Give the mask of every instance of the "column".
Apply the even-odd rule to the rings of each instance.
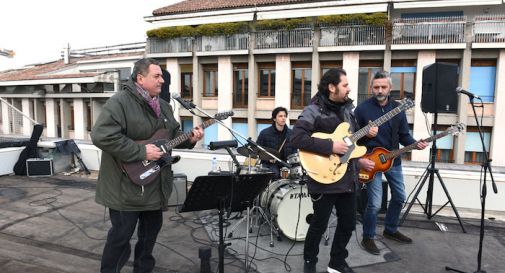
[[[494,119],[493,130],[491,135],[490,152],[490,157],[493,161],[492,160],[492,165],[501,166],[505,166],[505,153],[502,152],[505,150],[505,142],[501,141],[501,137],[505,135],[505,128],[503,125],[503,120],[505,116],[505,94],[500,90],[504,90],[505,86],[505,78],[499,75],[505,75],[505,49],[501,49],[499,53],[496,72],[496,79],[494,109]]]
[[[2,100],[1,102],[2,106],[2,128],[3,134],[11,134],[12,132],[10,124],[11,124],[12,120],[12,118],[10,106],[6,101]]]
[[[426,125],[424,115],[421,108],[422,91],[423,73],[423,68],[428,65],[434,63],[436,60],[436,51],[419,51],[418,55],[416,73],[415,98],[414,100],[416,103],[414,110],[413,137],[416,139],[428,138],[429,136],[428,132],[426,132]],[[425,150],[412,150],[412,161],[416,161],[429,162],[430,158],[430,150],[428,146]],[[428,124],[432,124],[433,120],[433,116],[431,114],[427,114],[428,118]]]
[[[230,56],[219,56],[218,61],[218,112],[227,111],[233,108],[233,66]],[[218,140],[227,140],[232,139],[230,132],[223,126],[218,126]],[[222,121],[225,125],[231,128],[232,124],[232,118],[228,118]]]
[[[69,103],[64,99],[60,99],[60,116],[61,134],[61,138],[70,138],[69,129],[71,113]]]
[[[291,63],[290,54],[277,54],[276,57],[276,65],[275,70],[276,74],[275,89],[275,107],[281,106],[285,107],[289,111],[291,106],[290,102],[291,88],[292,80]]]
[[[33,110],[31,99],[27,98],[23,98],[21,104],[22,102],[22,110],[23,114],[22,123],[22,129],[23,135],[31,135],[33,127],[33,123],[31,119],[32,119],[34,115]]]
[[[49,98],[47,98],[45,102],[46,108],[46,123],[47,123],[46,127],[47,137],[57,137],[58,135],[57,130],[57,126],[59,117],[59,113],[57,111],[57,105],[55,99]]]
[[[356,102],[358,98],[358,92],[359,70],[359,60],[360,56],[359,52],[343,52],[343,67],[347,73],[347,77],[349,84],[350,89],[351,87],[351,92],[349,95],[350,98]]]
[[[322,75],[320,75],[321,71],[320,64],[319,54],[318,50],[321,32],[318,26],[314,31],[313,49],[312,56],[312,74],[311,83],[312,81],[311,88],[311,97],[313,97],[318,91],[318,84]]]
[[[251,50],[249,50],[248,63],[248,112],[247,116],[248,130],[248,136],[244,136],[249,137],[255,138],[257,134],[257,123],[255,115],[256,111],[256,102],[258,89],[257,72],[258,71],[257,66],[254,55]],[[254,37],[254,33],[251,33],[250,42],[250,48],[254,48],[253,47],[255,39]]]
[[[194,51],[193,52],[193,102],[200,107],[202,106],[203,78],[203,69],[200,64],[199,62],[198,55],[197,57]],[[202,123],[202,119],[201,118],[197,116],[193,116],[193,125],[196,126]],[[197,143],[195,147],[201,147],[204,142],[203,139]]]
[[[78,98],[73,100],[74,116],[74,138],[77,139],[88,139],[88,135],[86,126],[87,124],[87,104],[85,100],[81,98]]]
[[[170,92],[170,94],[177,93],[181,96],[183,95],[181,93],[180,95],[181,89],[181,76],[179,61],[177,58],[167,58],[166,61],[166,70],[170,73],[171,79],[171,83],[169,88]],[[180,105],[173,100],[170,100],[170,104],[171,104],[174,110],[174,116],[177,121],[180,122],[180,117],[179,113]]]

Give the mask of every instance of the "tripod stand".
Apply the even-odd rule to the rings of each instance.
[[[480,193],[481,208],[480,230],[478,256],[477,259],[478,264],[477,269],[474,273],[483,273],[487,272],[481,269],[482,253],[482,247],[484,236],[484,226],[485,206],[487,194],[487,184],[486,186],[488,169],[491,180],[494,193],[498,192],[494,179],[490,163],[491,161],[488,154],[484,140],[484,136],[481,129],[481,125],[478,120],[475,108],[474,101],[475,96],[470,93],[470,101],[479,133],[484,155],[481,172],[483,172],[483,177],[481,174],[482,184],[482,189]],[[462,273],[466,273],[465,272],[447,266],[444,268],[448,271],[453,271]]]
[[[418,201],[427,216],[428,220],[432,218],[439,212],[440,212],[449,202],[455,214],[464,233],[466,232],[458,212],[443,181],[438,169],[435,166],[437,152],[436,141],[436,137],[433,141],[433,144],[431,152],[430,163],[424,173],[424,177],[421,177],[419,181],[423,180],[422,181],[401,219],[400,225],[402,225],[415,201]],[[437,211],[433,213],[432,209],[433,201],[433,190],[435,175],[438,179],[445,193],[448,200],[445,204],[440,207]],[[418,200],[418,196],[427,180],[428,180],[428,187],[425,206]],[[434,129],[436,133],[437,127],[437,120],[438,114],[435,110],[434,117]]]

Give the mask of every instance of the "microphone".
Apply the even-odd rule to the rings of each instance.
[[[194,108],[195,108],[195,105],[191,102],[185,100],[178,94],[180,93],[172,93],[172,98],[179,102],[184,108],[190,111]]]
[[[468,96],[470,98],[480,99],[480,97],[479,96],[474,94],[469,91],[466,90],[461,87],[457,87],[456,90],[457,93],[464,94]]]
[[[224,141],[218,141],[210,142],[209,147],[210,150],[215,150],[228,147],[233,147],[233,148],[238,146],[238,144],[236,140],[228,140]]]

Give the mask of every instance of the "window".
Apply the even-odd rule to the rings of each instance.
[[[300,109],[308,105],[310,101],[311,97],[311,84],[312,70],[309,63],[302,63],[298,64],[294,63],[292,68],[291,105],[291,109]]]
[[[206,97],[217,97],[218,95],[218,72],[217,65],[205,65],[203,68],[204,77],[203,84],[203,89],[204,91],[203,96]]]
[[[415,61],[405,60],[396,60],[392,62],[391,75],[393,86],[390,95],[393,99],[398,100],[406,98],[414,99],[415,94],[414,93],[415,88],[416,66]]]
[[[360,61],[359,75],[358,84],[358,104],[371,96],[372,92],[371,93],[370,83],[373,76],[377,71],[382,70],[383,65],[381,61]]]
[[[495,85],[496,75],[496,60],[472,60],[472,64],[470,72],[470,88],[471,92],[477,95],[482,98],[483,102],[494,102]]]
[[[210,126],[204,129],[204,145],[207,146],[211,143],[209,142],[216,141],[218,138],[218,126]],[[204,120],[205,121],[209,119]]]
[[[436,140],[437,151],[436,156],[436,161],[441,162],[450,163],[454,163],[454,153],[453,146],[454,136],[452,135],[447,135],[447,136],[440,138]],[[450,127],[444,126],[442,126],[438,125],[437,127],[437,131],[432,131],[432,134],[435,135],[443,132],[449,128]],[[431,156],[431,152],[430,150],[430,154]]]
[[[474,127],[472,128],[468,127],[466,132],[465,153],[465,157],[464,162],[470,164],[478,164],[482,163],[485,158],[483,151],[482,145],[478,130]],[[484,137],[484,143],[486,146],[486,150],[489,151],[490,140],[491,138],[490,128],[482,128],[483,133]]]
[[[342,63],[340,62],[321,62],[320,66],[321,68],[321,78],[329,69],[334,68],[342,68]]]
[[[232,123],[232,129],[244,136],[248,136],[248,123],[246,118],[233,118]],[[239,143],[242,142],[242,144],[245,140],[241,139],[243,138],[238,137]]]
[[[181,74],[181,96],[186,99],[190,99],[190,101],[193,97],[193,73],[191,72],[184,72],[182,73]]]
[[[193,127],[194,128],[193,124],[193,120],[192,117],[181,117],[181,129],[183,132],[187,132],[192,131]]]
[[[238,64],[234,66],[234,72],[233,101],[233,106],[240,108],[247,108],[248,100],[248,71],[247,64]]]
[[[262,63],[264,64],[259,64],[258,78],[259,82],[259,92],[258,97],[275,97],[275,64],[273,63]]]

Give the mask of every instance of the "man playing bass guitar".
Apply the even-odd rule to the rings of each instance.
[[[393,167],[384,173],[391,190],[391,199],[387,211],[384,223],[383,237],[405,243],[412,243],[411,239],[398,231],[399,217],[404,202],[406,197],[405,193],[403,176],[400,156],[394,160]],[[366,100],[359,104],[354,112],[359,126],[366,126],[370,120],[374,120],[390,110],[396,107],[397,103],[389,96],[392,88],[392,80],[388,73],[384,71],[379,71],[374,75],[370,85],[373,95],[373,97]],[[378,134],[373,138],[364,138],[357,142],[366,146],[368,152],[372,151],[375,147],[382,147],[389,150],[397,149],[400,143],[405,146],[417,142],[410,134],[406,114],[402,112],[389,121],[379,126]],[[368,201],[363,218],[363,239],[361,243],[365,250],[372,254],[379,255],[380,251],[374,241],[376,233],[377,214],[380,209],[382,198],[382,173],[377,173],[374,179],[367,184]],[[363,164],[362,168],[368,171],[372,170],[375,163],[368,159],[362,158]],[[427,147],[428,143],[422,140],[417,143],[417,149],[421,150]]]

